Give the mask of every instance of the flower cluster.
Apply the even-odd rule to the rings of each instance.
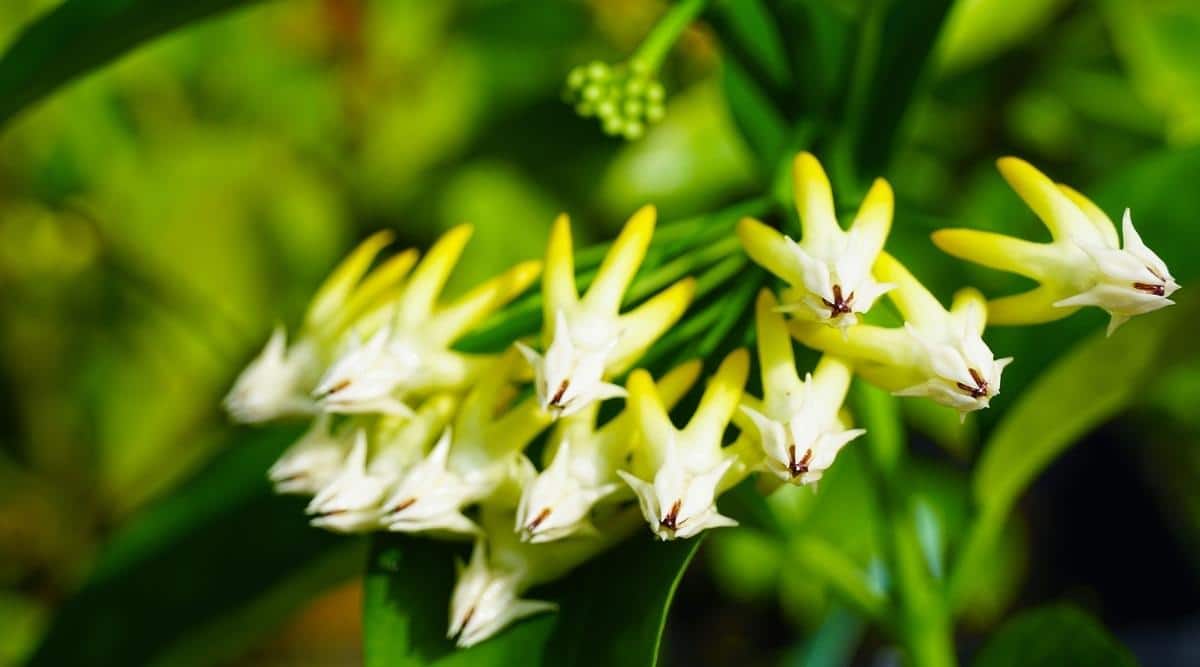
[[[818,160],[805,152],[794,162],[795,196],[802,232],[799,242],[754,219],[743,219],[736,230],[748,256],[786,283],[779,294],[763,288],[754,307],[754,321],[762,397],[746,392],[752,362],[750,351],[735,348],[717,365],[700,392],[701,359],[662,369],[657,378],[639,365],[702,292],[692,276],[657,277],[651,289],[632,289],[654,241],[656,211],[648,206],[633,214],[596,269],[577,272],[570,223],[564,215],[554,223],[544,262],[525,262],[445,304],[439,296],[470,235],[470,227],[457,227],[438,240],[420,263],[413,249],[376,262],[390,237],[376,234],[357,248],[321,287],[291,344],[280,327],[237,381],[225,403],[235,420],[257,422],[292,415],[310,415],[312,426],[268,472],[278,492],[311,495],[307,511],[314,525],[338,532],[392,531],[474,542],[452,595],[448,635],[463,647],[483,641],[517,619],[554,609],[554,604],[522,598],[532,587],[556,579],[645,525],[661,540],[683,539],[737,522],[717,509],[720,494],[756,471],[780,482],[815,488],[845,446],[861,435],[843,406],[854,375],[903,396],[923,397],[965,413],[984,408],[999,391],[1006,359],[997,359],[982,338],[989,315],[999,323],[1042,321],[1093,303],[1113,313],[1113,322],[1166,305],[1176,286],[1160,259],[1143,245],[1125,214],[1125,245],[1118,249],[1115,228],[1092,203],[1016,160],[1001,161],[1002,171],[1056,235],[1053,243],[1041,245],[968,230],[939,231],[934,241],[952,253],[1036,278],[1042,285],[1029,294],[988,303],[976,289],[962,289],[946,309],[900,262],[883,250],[892,221],[893,195],[886,181],[875,181],[848,229],[838,223],[830,184]],[[466,334],[517,298],[541,312],[541,331],[495,354],[468,354],[455,347]],[[885,296],[904,320],[902,326],[879,326],[870,311]],[[795,342],[823,353],[810,373],[797,370]],[[670,415],[695,388],[700,395],[682,427]],[[541,275],[541,294],[523,296]]]

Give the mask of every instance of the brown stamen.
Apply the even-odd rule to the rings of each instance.
[[[414,497],[411,497],[402,501],[390,509],[388,513],[397,513],[402,511],[408,508],[414,504],[418,499]]]
[[[553,396],[550,402],[550,406],[559,407],[563,397],[569,386],[569,379],[564,379]]]
[[[477,607],[473,607],[469,608],[465,615],[463,616],[461,626],[460,632],[458,634],[465,632],[468,625]]]
[[[321,398],[327,397],[343,390],[350,386],[351,382],[349,379],[345,379],[338,382],[332,386],[321,395]]]
[[[811,449],[807,449],[799,461],[796,460],[796,447],[793,445],[789,447],[789,459],[788,470],[793,478],[797,477],[809,471],[809,466],[813,453]]]
[[[678,515],[681,509],[682,499],[675,501],[670,510],[660,521],[660,525],[668,530],[675,531],[678,524]]]
[[[849,314],[852,310],[852,306],[855,294],[852,291],[847,297],[843,298],[842,289],[840,285],[833,285],[832,290],[834,299],[832,302],[822,297],[822,301],[826,307],[830,308],[830,318],[835,318],[843,314]]]
[[[549,517],[552,511],[552,508],[546,507],[526,526],[526,530],[531,532],[537,529],[537,527]]]
[[[1165,296],[1165,286],[1160,284],[1152,284],[1136,282],[1132,285],[1137,290],[1157,296],[1161,297]]]
[[[976,369],[970,368],[969,372],[976,386],[968,385],[960,382],[956,383],[958,388],[969,395],[973,398],[981,398],[987,396],[989,388],[989,384]]]

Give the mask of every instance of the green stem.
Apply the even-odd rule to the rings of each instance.
[[[951,617],[939,584],[930,570],[920,544],[910,503],[901,483],[901,466],[905,453],[904,435],[896,399],[885,392],[861,382],[855,384],[855,413],[868,432],[865,438],[869,450],[883,531],[880,539],[884,545],[897,598],[899,617],[894,625],[897,636],[903,642],[911,664],[917,667],[952,667],[956,664]]]
[[[989,551],[993,548],[1004,526],[1003,513],[998,514],[986,510],[974,519],[951,570],[947,596],[950,609],[954,612],[960,611],[967,601],[966,597],[971,583],[976,578],[981,563],[985,561]]]
[[[708,4],[708,0],[682,0],[670,8],[654,27],[633,55],[631,61],[644,63],[650,72],[657,71],[667,54],[683,32],[703,11]]]

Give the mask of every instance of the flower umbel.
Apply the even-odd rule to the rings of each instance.
[[[356,432],[354,445],[341,470],[313,499],[307,509],[313,525],[340,532],[361,532],[382,528],[383,505],[387,496],[412,466],[419,461],[445,427],[457,406],[457,400],[452,395],[442,394],[427,400],[411,419],[382,416],[372,433],[369,461],[367,431],[361,428]]]
[[[506,354],[483,375],[465,399],[454,420],[428,454],[407,472],[386,502],[383,520],[389,530],[403,532],[425,532],[476,533],[477,526],[461,512],[470,505],[485,499],[515,507],[520,495],[520,488],[535,471],[521,452],[550,422],[550,418],[531,397],[512,407],[508,407],[515,392],[510,380],[516,361],[514,355]]]
[[[992,397],[999,393],[1002,369],[1012,360],[1007,358],[997,360],[982,338],[987,316],[986,302],[978,291],[968,288],[957,293],[948,311],[900,263],[883,252],[875,265],[876,277],[896,284],[889,296],[906,321],[902,328],[890,328],[861,324],[846,330],[842,335],[805,322],[793,321],[790,328],[794,337],[809,347],[842,357],[853,363],[855,371],[870,381],[900,396],[923,396],[957,410],[962,414],[987,407]]]
[[[625,314],[620,313],[622,298],[642,262],[653,234],[656,213],[652,207],[644,207],[634,214],[611,247],[586,294],[581,298],[576,290],[569,220],[564,215],[556,219],[548,245],[543,283],[544,355],[519,342],[517,346],[534,369],[536,389],[541,406],[557,417],[572,415],[595,401],[624,395],[624,389],[606,380],[629,368],[658,337],[679,319],[690,301],[694,290],[694,278],[681,280]]]
[[[394,289],[394,297],[364,317],[363,327],[373,332],[365,342],[354,332],[342,354],[324,375],[313,394],[322,410],[340,413],[378,412],[397,415],[410,414],[410,399],[441,391],[456,391],[465,388],[490,361],[490,357],[464,354],[450,349],[454,342],[472,327],[526,289],[540,273],[540,262],[525,262],[482,284],[451,304],[438,306],[438,297],[471,235],[471,227],[462,225],[448,232],[435,243],[408,281]]]
[[[616,492],[625,488],[617,472],[623,465],[630,452],[638,446],[638,429],[630,410],[626,410],[599,429],[595,427],[598,405],[594,403],[583,411],[558,423],[546,450],[548,463],[543,472],[525,486],[518,508],[515,527],[523,540],[536,543],[556,540],[575,535],[587,535],[596,532],[589,516],[595,506],[618,496]],[[699,375],[701,364],[695,361],[677,367],[658,380],[657,391],[669,409],[691,388]]]
[[[749,356],[743,348],[728,355],[710,381],[692,418],[682,431],[674,427],[649,374],[639,369],[629,377],[630,405],[641,429],[642,443],[634,458],[634,472],[617,471],[637,495],[642,513],[654,533],[662,540],[691,537],[706,529],[736,525],[736,521],[720,514],[715,503],[717,495],[737,482],[748,472],[746,438],[728,447],[721,447],[724,433],[738,406],[748,374]]]
[[[273,482],[276,493],[285,494],[313,494],[326,486],[339,472],[353,443],[353,430],[343,429],[336,433],[332,431],[329,415],[319,415],[304,435],[283,453],[268,471],[268,477]]]
[[[871,269],[883,247],[891,226],[893,207],[893,192],[885,180],[876,179],[848,230],[844,230],[838,225],[829,180],[817,159],[809,153],[799,153],[793,163],[794,193],[802,228],[802,239],[797,242],[759,221],[748,218],[739,223],[738,234],[748,255],[757,263],[788,283],[780,309],[803,319],[844,329],[857,323],[859,315],[867,312],[878,298],[891,287],[873,278]]]
[[[322,285],[313,299],[296,340],[289,347],[285,328],[277,326],[260,355],[241,373],[224,402],[226,409],[236,421],[248,423],[264,422],[281,417],[311,414],[317,410],[309,393],[318,380],[323,366],[330,361],[338,340],[364,313],[380,304],[387,294],[405,276],[416,260],[416,252],[411,250],[392,256],[368,275],[368,269],[380,251],[392,240],[390,232],[378,232],[362,242],[333,272]]]
[[[1145,245],[1134,227],[1129,209],[1125,210],[1122,221],[1123,245],[1111,219],[1088,198],[1065,185],[1057,184],[1024,160],[1008,157],[997,161],[1002,175],[1049,229],[1053,240],[1049,243],[1035,243],[991,232],[963,229],[948,229],[935,232],[932,239],[944,252],[982,265],[1023,275],[1041,283],[1037,288],[1024,293],[993,300],[988,305],[989,319],[996,324],[1031,324],[1063,318],[1086,306],[1097,306],[1110,314],[1109,335],[1133,316],[1157,310],[1175,303],[1169,298],[1179,287],[1163,261]]]
[[[756,306],[756,329],[764,395],[761,404],[748,395],[743,398],[742,410],[753,422],[758,432],[766,470],[785,481],[796,484],[815,484],[832,464],[841,448],[865,432],[862,428],[847,430],[838,415],[849,388],[852,372],[848,364],[832,356],[823,356],[814,371],[802,381],[797,374],[791,340],[783,317],[777,311],[776,302],[770,291],[764,290],[759,294]]]

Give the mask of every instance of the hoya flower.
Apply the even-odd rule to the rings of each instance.
[[[438,306],[438,297],[471,235],[471,226],[463,225],[451,230],[439,239],[403,285],[396,287],[390,300],[364,317],[364,326],[373,333],[363,342],[357,330],[349,337],[346,348],[321,379],[313,393],[321,410],[338,413],[382,412],[386,414],[405,415],[411,412],[408,402],[413,398],[441,391],[456,391],[465,388],[492,361],[491,357],[464,354],[453,350],[452,345],[464,333],[526,289],[540,273],[540,262],[525,262],[486,282],[451,304]]]
[[[469,564],[457,563],[457,580],[450,603],[448,637],[454,639],[459,647],[469,647],[489,638],[513,622],[532,615],[555,610],[558,606],[549,602],[522,599],[521,595],[534,586],[560,578],[582,563],[627,537],[637,525],[636,513],[618,512],[605,519],[600,531],[591,536],[548,544],[532,544],[520,541],[511,530],[513,517],[511,509],[489,505],[482,508],[481,533],[476,539]]]
[[[283,494],[314,494],[326,486],[340,471],[353,442],[353,432],[345,429],[336,432],[331,429],[331,419],[326,415],[319,415],[304,435],[286,451],[269,469],[268,476],[273,483],[276,492]]]
[[[872,382],[900,396],[923,396],[955,409],[961,414],[988,407],[991,398],[999,393],[1002,371],[1012,358],[996,359],[982,338],[987,316],[985,299],[974,289],[960,289],[948,311],[895,259],[883,252],[875,265],[876,276],[897,285],[888,295],[905,319],[904,327],[890,328],[861,324],[845,330],[844,335],[810,323],[793,321],[790,326],[793,336],[805,345],[843,358],[854,364],[856,372]]]
[[[1130,318],[1174,304],[1170,297],[1179,287],[1163,261],[1145,245],[1133,225],[1129,209],[1125,210],[1122,221],[1123,245],[1111,219],[1087,197],[1065,185],[1057,184],[1029,163],[1011,156],[997,161],[1001,174],[1048,228],[1052,236],[1051,243],[1036,243],[995,233],[964,229],[941,230],[933,234],[933,241],[947,253],[989,267],[1020,274],[1037,281],[1039,286],[1029,291],[991,301],[988,306],[989,318],[995,324],[1031,324],[1055,320],[1069,315],[1086,306],[1097,306],[1110,314],[1109,335]]]
[[[453,395],[441,394],[426,401],[412,418],[381,417],[372,437],[374,447],[369,447],[367,431],[360,428],[355,435],[354,445],[340,471],[313,499],[307,509],[315,526],[346,533],[368,531],[382,528],[384,501],[406,472],[419,461],[447,424],[457,403]]]
[[[306,314],[299,334],[289,347],[285,330],[281,325],[276,328],[262,351],[239,376],[224,402],[226,409],[236,421],[247,423],[262,422],[281,417],[310,414],[317,410],[310,393],[320,377],[322,368],[332,359],[338,339],[367,311],[378,306],[392,288],[401,281],[416,261],[416,252],[410,250],[391,257],[368,275],[368,269],[378,254],[392,239],[390,232],[379,232],[366,239],[337,267],[318,290]]]
[[[624,487],[617,472],[624,464],[638,436],[635,420],[628,409],[597,430],[595,426],[599,405],[594,403],[577,414],[560,421],[553,432],[546,451],[549,464],[537,477],[525,485],[517,511],[515,528],[522,540],[536,543],[552,541],[572,536],[593,534],[595,530],[590,519],[593,508],[600,502],[613,498]],[[669,409],[692,387],[699,374],[701,363],[696,361],[679,366],[665,375],[657,384],[657,391]]]
[[[401,532],[443,532],[468,534],[477,533],[477,526],[462,513],[465,508],[485,499],[516,506],[522,485],[535,473],[522,451],[552,421],[532,397],[508,407],[514,393],[510,380],[516,361],[512,355],[506,355],[482,376],[465,399],[452,425],[446,429],[430,452],[405,474],[386,503],[382,520],[389,530]]]
[[[566,96],[581,117],[597,117],[606,134],[633,140],[640,138],[649,125],[659,122],[665,115],[665,90],[646,61],[635,59],[626,64],[610,65],[598,61],[572,69],[568,75]]]
[[[706,529],[736,525],[736,521],[720,514],[715,503],[718,494],[743,478],[748,471],[745,438],[727,448],[722,447],[723,435],[738,406],[748,374],[748,354],[743,348],[728,355],[711,379],[691,420],[682,431],[674,427],[648,373],[638,369],[629,377],[630,405],[641,430],[641,445],[634,455],[634,472],[617,471],[637,495],[642,514],[655,534],[662,540],[691,537]]]
[[[802,381],[798,375],[787,324],[777,311],[775,298],[768,289],[759,293],[756,308],[756,331],[764,397],[761,404],[748,396],[743,399],[742,411],[752,420],[758,432],[766,469],[783,480],[796,484],[813,484],[819,481],[844,445],[866,432],[862,429],[846,429],[838,416],[853,376],[850,366],[836,357],[824,355],[814,371]]]
[[[738,234],[747,253],[754,261],[788,283],[780,309],[799,318],[845,329],[855,324],[890,286],[872,277],[872,267],[883,248],[890,229],[893,212],[893,193],[887,182],[881,178],[875,181],[848,230],[843,230],[837,221],[830,182],[814,155],[804,152],[796,156],[793,167],[794,191],[803,237],[797,242],[759,221],[748,218],[739,223]]]
[[[544,355],[519,342],[517,346],[535,371],[535,384],[541,406],[558,417],[572,415],[595,401],[624,395],[624,389],[608,382],[610,378],[628,369],[654,341],[677,321],[689,304],[694,292],[694,279],[688,278],[676,283],[625,314],[620,313],[622,298],[642,262],[654,230],[656,212],[649,205],[635,213],[612,245],[586,294],[581,299],[576,288],[569,219],[563,214],[556,220],[549,239],[543,283]]]

